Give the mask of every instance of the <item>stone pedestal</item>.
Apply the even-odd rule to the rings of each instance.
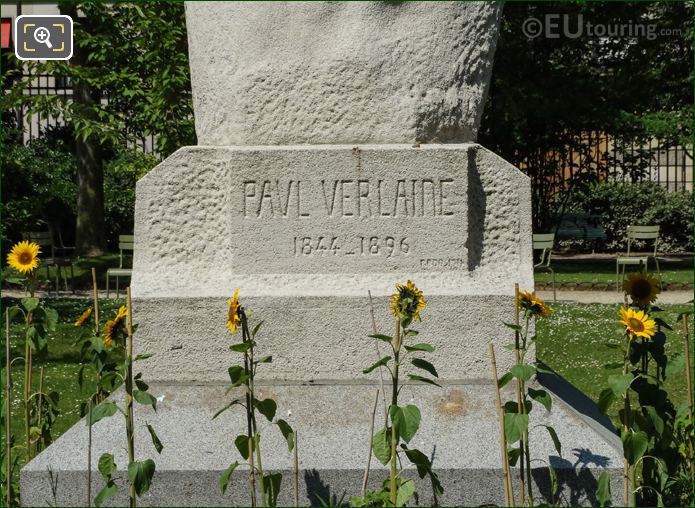
[[[396,283],[411,279],[424,291],[427,305],[417,329],[436,349],[432,356],[444,388],[411,385],[401,395],[422,407],[422,422],[416,446],[429,454],[446,492],[436,501],[427,482],[419,482],[420,504],[478,504],[502,502],[497,419],[489,365],[488,342],[496,344],[500,374],[512,364],[512,355],[501,347],[514,339],[504,322],[513,321],[513,284],[533,289],[531,191],[527,176],[475,142],[487,90],[501,10],[501,3],[426,2],[196,2],[186,5],[198,146],[179,150],[137,183],[133,288],[137,351],[155,355],[142,363],[144,376],[164,398],[156,415],[138,407],[138,419],[154,424],[165,447],[144,505],[208,505],[247,503],[243,472],[236,473],[225,497],[218,494],[218,474],[238,457],[231,440],[244,428],[241,414],[230,410],[214,422],[211,415],[224,405],[223,386],[229,365],[239,362],[226,329],[226,301],[238,287],[243,304],[265,322],[258,339],[258,354],[273,354],[273,363],[258,372],[265,396],[274,396],[299,436],[302,502],[359,494],[368,448],[369,416],[380,374],[360,374],[376,360],[369,292],[379,333],[393,332],[387,303]],[[556,466],[570,503],[593,503],[596,475],[606,467],[619,475],[620,455],[609,433],[602,434],[558,400],[551,415],[537,415],[538,423],[553,422],[563,444],[562,457],[556,456],[547,437],[532,433],[536,483],[548,492],[546,462]],[[25,504],[51,503],[47,467],[59,475],[58,504],[84,504],[86,427],[82,421],[22,470],[22,499]],[[288,473],[292,458],[276,433],[263,433],[266,469]],[[117,420],[97,424],[93,468],[102,450],[120,450],[124,441]],[[370,485],[377,489],[387,472],[375,464]],[[280,504],[291,503],[290,474],[286,474]],[[121,469],[127,464],[123,455],[115,460]],[[93,493],[102,483],[95,472]]]
[[[222,384],[152,384],[150,391],[161,399],[157,412],[138,408],[136,426],[137,455],[152,453],[145,422],[155,427],[164,446],[151,489],[139,503],[144,506],[247,506],[247,471],[240,467],[233,475],[225,497],[220,494],[218,483],[220,473],[239,457],[231,437],[245,425],[243,413],[228,411],[213,421],[212,416],[229,399]],[[402,400],[418,404],[423,412],[422,425],[413,443],[430,457],[446,492],[436,500],[429,480],[420,480],[412,468],[404,474],[416,480],[421,506],[459,506],[502,505],[504,501],[499,456],[497,422],[492,385],[452,381],[442,387],[414,386],[403,389]],[[378,384],[358,382],[304,384],[275,382],[258,388],[263,397],[275,397],[283,417],[298,431],[300,505],[321,506],[321,502],[359,494],[367,459],[371,411]],[[554,425],[563,446],[561,457],[556,452],[543,426],[531,430],[535,488],[538,495],[549,495],[548,462],[557,470],[562,498],[570,505],[596,505],[595,493],[597,477],[605,468],[613,473],[614,504],[620,505],[622,456],[617,435],[605,439],[591,409],[581,417],[557,398],[551,414],[539,410],[535,423]],[[22,501],[24,506],[84,506],[86,497],[86,449],[87,428],[82,420],[22,470]],[[278,431],[263,431],[264,468],[284,474],[278,506],[293,504],[292,456]],[[126,465],[125,436],[120,419],[106,419],[94,425],[93,494],[103,486],[97,467],[98,456],[105,451],[113,452],[120,470]],[[373,458],[368,488],[378,490],[389,471]],[[110,506],[127,506],[126,488],[106,504]],[[52,499],[48,468],[57,479],[56,502]],[[518,503],[518,467],[512,469]],[[377,409],[377,425],[381,424],[383,412],[381,401]],[[123,482],[123,472],[116,481]]]

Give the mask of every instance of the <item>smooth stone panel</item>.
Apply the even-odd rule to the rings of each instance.
[[[136,404],[136,459],[153,458],[157,465],[152,489],[138,502],[144,506],[211,506],[248,505],[247,469],[241,467],[235,472],[225,497],[220,494],[218,483],[220,473],[233,461],[242,460],[232,441],[245,430],[244,410],[236,406],[213,421],[211,416],[236,394],[224,395],[224,385],[182,385],[151,383],[150,393],[161,398],[157,412]],[[430,506],[436,501],[443,506],[464,505],[503,504],[497,416],[492,385],[460,382],[447,383],[441,388],[411,384],[402,390],[400,402],[417,404],[422,412],[421,428],[410,444],[430,457],[444,487],[444,495],[435,501],[429,479],[418,481],[419,505]],[[298,433],[300,505],[320,505],[319,497],[359,495],[368,451],[370,419],[378,383],[303,384],[289,383],[257,386],[259,397],[272,397],[278,402],[277,418],[286,419]],[[596,478],[604,470],[611,472],[615,505],[620,503],[622,458],[619,439],[612,433],[607,440],[595,430],[602,418],[581,417],[557,397],[549,414],[538,404],[532,413],[531,450],[536,493],[549,495],[547,463],[557,471],[562,495],[570,505],[595,505]],[[22,505],[27,506],[86,506],[87,428],[83,419],[21,470]],[[118,481],[121,486],[127,460],[122,416],[118,415],[94,424],[92,459],[92,496],[104,485],[97,469],[99,455],[107,451],[113,453],[121,475]],[[292,505],[292,456],[278,429],[264,420],[261,424],[264,471],[283,472],[279,506]],[[372,457],[369,488],[377,490],[389,471]],[[154,426],[165,448],[159,457],[153,447],[144,422]],[[546,430],[538,424],[551,424],[556,430],[563,447],[558,455]],[[127,490],[121,487],[119,494],[106,504],[112,506],[127,504]],[[376,413],[375,429],[382,427],[383,407],[380,401]],[[56,499],[51,496],[49,469],[57,480]],[[406,465],[406,476],[417,477],[414,469]],[[508,400],[515,396],[509,386],[504,395]],[[513,468],[515,483],[519,469]],[[122,391],[115,396],[120,401]]]

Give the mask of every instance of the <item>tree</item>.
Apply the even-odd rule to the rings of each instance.
[[[70,15],[74,21],[74,52],[71,61],[31,62],[24,66],[29,75],[18,79],[6,98],[5,107],[25,107],[28,113],[62,117],[74,131],[78,186],[76,242],[79,254],[92,255],[102,252],[104,245],[103,204],[103,163],[105,157],[134,147],[147,136],[154,136],[157,156],[165,157],[182,145],[195,144],[190,88],[184,8],[182,4],[163,2],[102,4],[85,2],[77,4],[59,3],[61,13]],[[24,95],[24,91],[35,74],[45,74],[69,79],[73,88],[73,96],[55,95]]]
[[[581,138],[586,132],[606,132],[620,141],[640,142],[655,137],[673,144],[692,146],[693,60],[692,38],[693,22],[693,5],[685,2],[638,2],[617,4],[544,2],[540,3],[508,3],[504,8],[489,94],[480,130],[480,142],[522,169],[533,179],[534,228],[541,232],[550,228],[553,209],[563,208],[562,201],[573,191],[583,189],[605,170],[607,161],[598,159]],[[620,35],[607,37],[593,37],[586,34],[576,38],[561,35],[557,38],[528,38],[523,32],[524,22],[533,17],[545,23],[548,15],[560,15],[560,23],[566,18],[573,29],[578,23],[618,27],[655,25],[656,37]],[[564,179],[565,191],[559,201],[556,181]],[[570,165],[578,170],[568,178],[560,173]],[[665,27],[673,32],[669,36],[659,31]]]

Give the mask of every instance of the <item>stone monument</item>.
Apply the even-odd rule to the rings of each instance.
[[[239,470],[223,498],[216,483],[220,472],[238,458],[232,439],[243,427],[243,415],[230,411],[212,422],[212,414],[223,405],[227,367],[238,360],[225,327],[226,301],[238,287],[243,304],[265,322],[258,350],[273,355],[273,365],[261,371],[263,396],[272,395],[299,436],[302,504],[359,493],[367,452],[372,401],[379,382],[378,374],[363,375],[361,370],[376,360],[369,292],[379,332],[391,332],[388,301],[396,283],[411,279],[424,291],[427,303],[419,333],[437,348],[431,359],[437,367],[443,387],[412,385],[403,391],[424,409],[418,447],[429,453],[446,493],[436,501],[426,480],[419,483],[420,503],[471,504],[502,502],[496,416],[487,348],[491,340],[497,347],[500,373],[512,365],[512,355],[501,347],[513,339],[503,322],[512,320],[514,283],[532,289],[531,192],[527,176],[475,142],[490,77],[501,8],[501,3],[426,2],[190,2],[186,6],[195,117],[199,146],[181,148],[137,183],[133,289],[138,351],[155,354],[143,367],[161,401],[157,415],[139,407],[141,420],[153,423],[165,446],[146,505],[217,505],[246,504],[245,474]],[[557,467],[563,487],[575,503],[592,502],[594,476],[604,467],[620,470],[621,454],[610,432],[597,433],[589,422],[560,401],[545,419],[555,425],[564,447],[561,458],[541,433],[534,442],[534,456]],[[84,422],[67,433],[22,470],[22,499],[29,504],[46,503],[47,467],[57,470],[67,484],[58,486],[59,504],[84,504],[85,481]],[[279,504],[291,504],[291,458],[280,436],[265,432],[267,469],[286,473]],[[105,420],[95,426],[94,470],[100,451],[119,449],[123,438],[118,423]],[[377,489],[387,472],[372,461],[371,487]],[[536,481],[547,490],[547,474],[539,467]],[[141,427],[140,444],[149,439]]]

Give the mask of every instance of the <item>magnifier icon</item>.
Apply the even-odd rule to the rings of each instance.
[[[41,44],[46,44],[47,48],[52,48],[52,45],[50,41],[50,32],[47,28],[43,27],[38,27],[34,32],[34,38],[37,42]]]

